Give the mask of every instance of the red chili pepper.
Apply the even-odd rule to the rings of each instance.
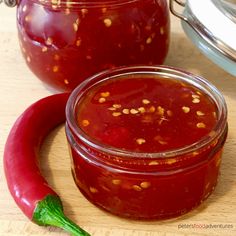
[[[65,121],[65,107],[69,94],[64,93],[47,97],[38,101],[25,110],[15,123],[10,132],[5,146],[4,157],[4,168],[7,182],[10,192],[18,206],[29,219],[40,225],[50,225],[60,227],[74,235],[81,236],[90,235],[70,220],[64,215],[61,201],[58,195],[51,189],[46,181],[41,175],[37,159],[39,150],[42,142],[46,135],[54,128],[61,123]]]

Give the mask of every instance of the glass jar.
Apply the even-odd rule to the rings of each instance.
[[[93,0],[89,1],[85,0],[66,1],[56,0],[20,0],[17,9],[17,25],[21,49],[26,62],[29,67],[37,77],[47,84],[59,90],[63,90],[70,91],[86,78],[100,71],[118,66],[134,64],[158,64],[162,63],[167,53],[169,42],[169,13],[166,0],[105,0],[107,1]]]
[[[181,19],[182,26],[184,31],[190,40],[199,48],[201,52],[205,55],[217,65],[222,68],[229,73],[236,76],[236,40],[235,42],[236,34],[236,4],[235,0],[204,0],[206,1],[192,0],[185,1],[179,0],[170,0],[170,4],[169,4],[171,12],[176,16]],[[182,9],[182,12],[178,12],[175,8],[175,4],[178,4],[182,6],[182,8],[178,8],[178,10]],[[209,12],[211,13],[211,17],[209,17]]]
[[[191,74],[177,69],[161,66],[135,66],[118,68],[100,73],[85,81],[73,91],[68,101],[66,111],[66,131],[72,163],[72,171],[76,185],[87,199],[97,206],[119,216],[137,219],[164,219],[179,216],[195,208],[210,195],[216,186],[223,147],[227,134],[227,108],[223,97],[214,86],[200,77]]]

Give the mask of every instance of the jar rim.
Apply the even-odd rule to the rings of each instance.
[[[225,100],[223,96],[215,86],[208,81],[199,76],[190,73],[177,68],[166,66],[143,66],[124,66],[113,69],[103,71],[92,76],[87,79],[75,88],[72,92],[68,100],[66,107],[66,121],[73,134],[82,142],[94,149],[112,155],[133,158],[131,157],[140,158],[149,158],[153,159],[160,158],[168,158],[188,154],[203,148],[222,135],[227,127],[227,108]],[[218,120],[212,130],[213,135],[206,135],[196,142],[183,147],[159,152],[137,152],[125,150],[107,145],[89,137],[78,125],[76,121],[75,112],[76,107],[79,101],[88,90],[92,87],[109,79],[109,80],[133,74],[148,74],[151,73],[166,78],[179,79],[193,85],[211,97],[216,104],[218,115]]]
[[[32,1],[46,6],[50,6],[57,9],[58,8],[66,8],[73,9],[73,7],[86,8],[92,8],[104,6],[104,7],[115,6],[120,6],[125,4],[129,4],[135,2],[142,1],[140,0],[103,0],[99,1],[91,0],[88,1],[84,0],[30,0]]]

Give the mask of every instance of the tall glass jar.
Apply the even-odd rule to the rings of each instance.
[[[166,0],[93,0],[89,1],[85,0],[20,0],[17,9],[17,24],[21,49],[25,59],[29,67],[38,78],[47,84],[59,90],[70,91],[86,78],[100,71],[122,65],[139,64],[161,64],[164,60],[168,51],[169,37],[169,14]]]

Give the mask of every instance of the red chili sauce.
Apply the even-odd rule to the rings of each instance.
[[[90,91],[84,99],[79,108],[78,119],[78,124],[88,136],[104,144],[130,151],[139,152],[159,152],[184,147],[200,140],[201,138],[210,133],[216,123],[216,106],[209,98],[192,86],[175,81],[168,81],[164,79],[156,79],[149,78],[145,79],[124,79],[113,82],[108,81]]]
[[[100,71],[122,65],[139,64],[161,64],[167,53],[169,42],[169,16],[167,4],[165,0],[157,0],[107,1],[90,1],[74,1],[74,5],[71,1],[43,1],[21,0],[18,9],[17,17],[19,37],[22,51],[29,68],[43,81],[57,89],[70,91],[86,78]]]
[[[214,128],[217,122],[217,107],[214,101],[206,94],[187,82],[162,78],[134,78],[130,77],[113,80],[107,80],[92,87],[84,94],[77,106],[77,124],[87,137],[94,142],[108,149],[116,149],[133,154],[133,156],[116,157],[116,155],[96,152],[90,147],[84,147],[93,155],[97,156],[97,161],[88,161],[80,156],[72,147],[73,172],[75,180],[83,194],[93,203],[117,215],[139,219],[163,219],[178,216],[187,212],[197,206],[210,195],[216,185],[222,148],[226,135],[222,138],[214,141],[204,148],[183,155],[159,158],[150,158],[147,154],[164,153],[192,145],[205,137],[214,135]],[[136,156],[143,153],[147,153],[146,157],[141,158]],[[100,159],[101,163],[96,165]]]

